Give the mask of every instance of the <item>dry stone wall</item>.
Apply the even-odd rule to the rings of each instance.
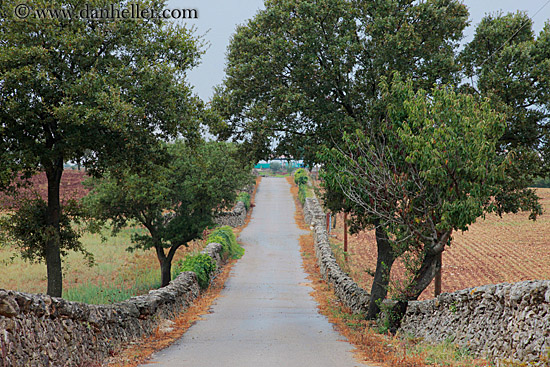
[[[428,341],[439,342],[450,339],[474,353],[495,360],[505,359],[520,362],[533,362],[533,365],[549,366],[550,340],[550,281],[526,281],[512,284],[504,283],[467,289],[452,293],[444,293],[433,300],[410,302],[400,332],[423,338]]]
[[[325,215],[317,199],[315,198],[306,198],[304,209],[304,221],[311,226],[313,231],[315,252],[321,274],[328,283],[333,286],[335,293],[340,300],[355,313],[366,313],[368,306],[370,295],[363,289],[356,284],[346,273],[342,271],[335,258],[329,243],[328,235],[326,229]]]
[[[241,200],[235,206],[232,211],[220,213],[215,220],[216,224],[220,226],[228,225],[232,227],[239,227],[244,225],[246,219],[247,213],[245,205]]]
[[[183,272],[167,286],[113,305],[91,305],[75,302],[40,294],[30,294],[12,291],[0,290],[0,367],[45,366],[97,366],[123,344],[149,334],[164,320],[168,319],[185,310],[199,295],[200,289],[194,272]],[[222,245],[212,242],[203,251],[211,256],[220,268],[223,261],[221,257]]]

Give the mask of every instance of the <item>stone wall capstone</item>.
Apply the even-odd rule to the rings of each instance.
[[[306,198],[305,204],[303,208],[305,222],[310,225],[313,231],[315,253],[321,274],[326,281],[333,286],[335,293],[342,303],[349,308],[355,313],[367,313],[370,296],[369,293],[357,285],[346,273],[342,271],[335,258],[329,243],[328,235],[326,229],[325,215],[317,199],[315,198]]]
[[[540,366],[549,366],[550,348],[550,279],[541,281],[527,281],[511,284],[505,283],[494,285],[488,285],[442,294],[433,300],[410,302],[400,330],[401,333],[410,334],[432,342],[441,342],[450,338],[456,343],[467,348],[471,352],[495,361],[504,359],[521,363],[533,362]]]
[[[45,366],[99,366],[102,362],[122,345],[136,339],[150,334],[165,319],[170,318],[187,309],[194,300],[199,296],[200,290],[196,275],[192,272],[183,272],[165,287],[151,291],[146,295],[139,296],[111,305],[91,305],[70,301],[41,294],[31,294],[0,289],[0,367]],[[211,256],[219,268],[223,263],[221,256],[222,244],[212,243],[207,245],[202,252]]]

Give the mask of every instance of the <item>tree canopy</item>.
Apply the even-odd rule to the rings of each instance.
[[[403,76],[412,76],[415,85],[427,88],[438,82],[457,81],[459,66],[455,62],[454,51],[466,25],[468,14],[465,5],[453,0],[439,0],[426,2],[404,1],[354,1],[332,0],[307,1],[291,0],[273,0],[265,2],[266,9],[261,11],[245,25],[238,27],[229,45],[225,80],[213,99],[213,106],[226,121],[212,129],[224,138],[244,139],[246,150],[264,159],[273,144],[277,153],[302,158],[309,163],[316,161],[317,147],[322,144],[331,145],[341,139],[342,132],[377,123],[376,103],[379,96],[379,83],[382,76],[391,77],[393,71],[400,71]]]
[[[534,215],[540,211],[533,192],[526,188],[534,176],[526,167],[530,166],[539,169],[545,144],[544,131],[547,88],[541,88],[547,80],[545,52],[534,44],[547,42],[546,28],[536,42],[523,25],[513,28],[505,21],[494,26],[485,20],[479,27],[479,35],[489,28],[492,62],[504,64],[492,80],[492,66],[487,62],[486,37],[477,36],[459,57],[457,47],[468,21],[468,13],[464,4],[453,0],[416,1],[272,0],[266,2],[266,8],[237,30],[228,49],[226,78],[214,96],[213,107],[224,119],[211,129],[221,137],[243,140],[246,152],[264,160],[272,152],[305,160],[306,164],[320,163],[326,171],[324,201],[328,210],[352,212],[352,231],[375,226],[378,256],[368,315],[369,319],[377,315],[379,301],[386,297],[389,272],[396,257],[410,250],[443,246],[456,228],[464,228],[486,211],[504,212],[531,209]],[[395,191],[395,179],[403,184],[415,179],[409,169],[422,174],[423,190],[409,203],[425,216],[413,217],[413,224],[426,224],[431,220],[434,227],[415,242],[397,241],[396,235],[407,233],[405,224],[398,225],[387,218],[397,216],[405,202],[396,192],[370,197],[367,204],[377,207],[374,212],[349,191],[368,183],[374,172]],[[438,150],[456,153],[448,162],[458,157],[480,165],[464,177],[453,179],[452,170],[438,167],[444,154]],[[343,185],[341,164],[353,165],[349,161],[339,160],[327,153],[331,148],[348,153],[355,161],[355,168]],[[461,182],[455,200],[449,192],[442,193],[434,183],[426,184],[429,175],[436,181],[456,179]],[[507,36],[530,43],[512,51],[508,60],[499,61],[500,44],[506,46]],[[407,82],[402,93],[389,93],[396,71]],[[435,143],[430,141],[444,131],[457,139],[457,145],[445,139]],[[511,71],[524,52],[530,71],[520,66],[515,75]],[[477,85],[459,87],[465,74],[479,79]],[[429,267],[421,271],[425,276],[437,268],[437,260],[425,258]],[[448,126],[433,131],[419,125],[444,123],[448,119]],[[418,124],[406,134],[403,125],[410,118]],[[421,155],[393,147],[400,144],[409,149],[414,145]],[[498,134],[500,123],[491,124],[503,116],[506,122],[502,133]],[[375,158],[381,169],[362,167]],[[500,76],[508,77],[505,89],[498,90]],[[474,94],[475,98],[452,93],[454,89]],[[500,176],[487,165],[495,163],[500,167]],[[462,144],[470,144],[482,150],[474,152]],[[494,199],[489,205],[485,183]],[[440,108],[443,104],[451,109],[447,115]],[[421,288],[426,280],[417,278],[417,286]],[[531,95],[538,95],[538,102],[531,104]],[[441,181],[441,185],[450,191],[450,183]],[[433,214],[427,203],[441,211]],[[487,117],[486,125],[476,119]],[[433,90],[434,85],[447,87]],[[504,98],[513,102],[498,102]]]
[[[380,83],[382,76],[391,80],[395,71],[411,78],[414,88],[429,88],[435,83],[456,83],[459,79],[460,66],[456,61],[455,51],[467,22],[468,13],[464,5],[455,0],[438,0],[426,2],[404,1],[377,1],[371,2],[335,0],[304,1],[294,0],[274,0],[266,2],[266,9],[260,12],[246,24],[238,28],[229,46],[226,72],[227,76],[214,98],[213,106],[226,121],[213,129],[221,138],[232,137],[243,141],[248,153],[260,158],[270,153],[271,146],[275,146],[275,153],[302,159],[307,163],[324,163],[318,155],[323,146],[328,148],[341,145],[344,134],[360,130],[377,129],[384,116],[385,107],[380,102]],[[368,317],[374,317],[378,312],[378,301],[386,296],[387,273],[395,259],[384,228],[378,225],[377,240],[379,254],[387,254],[386,258],[379,256]],[[355,214],[361,214],[361,209],[349,200],[336,185],[327,191],[324,202],[329,209],[337,211],[355,209]],[[362,214],[355,223],[354,231],[371,224],[380,224],[376,217]]]
[[[185,80],[187,71],[197,65],[201,52],[201,42],[190,29],[159,19],[93,21],[85,19],[42,19],[30,17],[24,20],[16,19],[13,9],[19,2],[7,0],[0,3],[0,12],[4,15],[0,24],[0,148],[2,155],[0,162],[0,187],[4,190],[36,171],[45,171],[48,181],[48,196],[44,224],[59,235],[62,210],[59,201],[59,190],[64,161],[81,162],[91,174],[100,174],[113,164],[128,163],[138,167],[144,160],[153,159],[159,141],[181,135],[197,135],[197,111],[200,103]],[[44,244],[44,256],[48,271],[48,295],[62,296],[62,279],[59,236],[54,234]],[[55,0],[48,3],[50,7],[78,9],[84,4],[79,0]],[[94,1],[87,3],[91,6],[126,6],[128,2],[116,0]],[[163,1],[154,0],[142,3],[159,10],[165,6]],[[43,1],[35,0],[25,3],[31,7],[43,7]]]
[[[548,91],[550,87],[550,23],[546,24],[537,38],[532,30],[533,22],[524,12],[503,14],[499,13],[485,16],[475,30],[474,39],[466,45],[460,56],[465,67],[464,72],[467,79],[466,88],[483,97],[490,98],[492,107],[506,116],[506,128],[498,147],[500,151],[515,151],[522,166],[515,175],[516,181],[521,178],[521,184],[531,184],[534,177],[547,175],[549,171],[548,163],[548,124],[550,116],[550,101]]]

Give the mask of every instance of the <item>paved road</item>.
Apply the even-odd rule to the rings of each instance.
[[[234,267],[220,298],[214,303],[209,314],[190,328],[182,338],[170,347],[155,354],[147,366],[195,366],[199,367],[216,366],[260,367],[271,366],[321,367],[326,366],[359,366],[352,356],[350,343],[342,341],[343,337],[335,331],[326,318],[317,312],[317,305],[309,294],[312,289],[308,286],[306,276],[302,269],[298,238],[304,232],[297,227],[294,220],[295,206],[289,191],[289,185],[284,178],[263,178],[256,195],[256,204],[249,224],[240,234],[240,241],[245,244],[246,253]]]

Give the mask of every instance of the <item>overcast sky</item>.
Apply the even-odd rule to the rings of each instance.
[[[206,34],[205,39],[210,43],[210,47],[202,59],[201,64],[190,73],[189,79],[195,91],[203,100],[208,101],[212,95],[213,87],[220,84],[224,78],[225,54],[230,38],[238,24],[242,24],[256,13],[259,9],[263,8],[263,0],[241,0],[237,1],[225,0],[168,0],[168,8],[174,8],[197,9],[199,13],[199,19],[185,21],[186,25],[195,25],[199,34]],[[525,11],[534,21],[536,33],[540,32],[544,24],[550,17],[550,0],[462,0],[469,7],[471,24],[466,30],[464,43],[472,39],[475,27],[486,13],[493,13],[500,10],[504,12],[514,12],[518,10]]]

